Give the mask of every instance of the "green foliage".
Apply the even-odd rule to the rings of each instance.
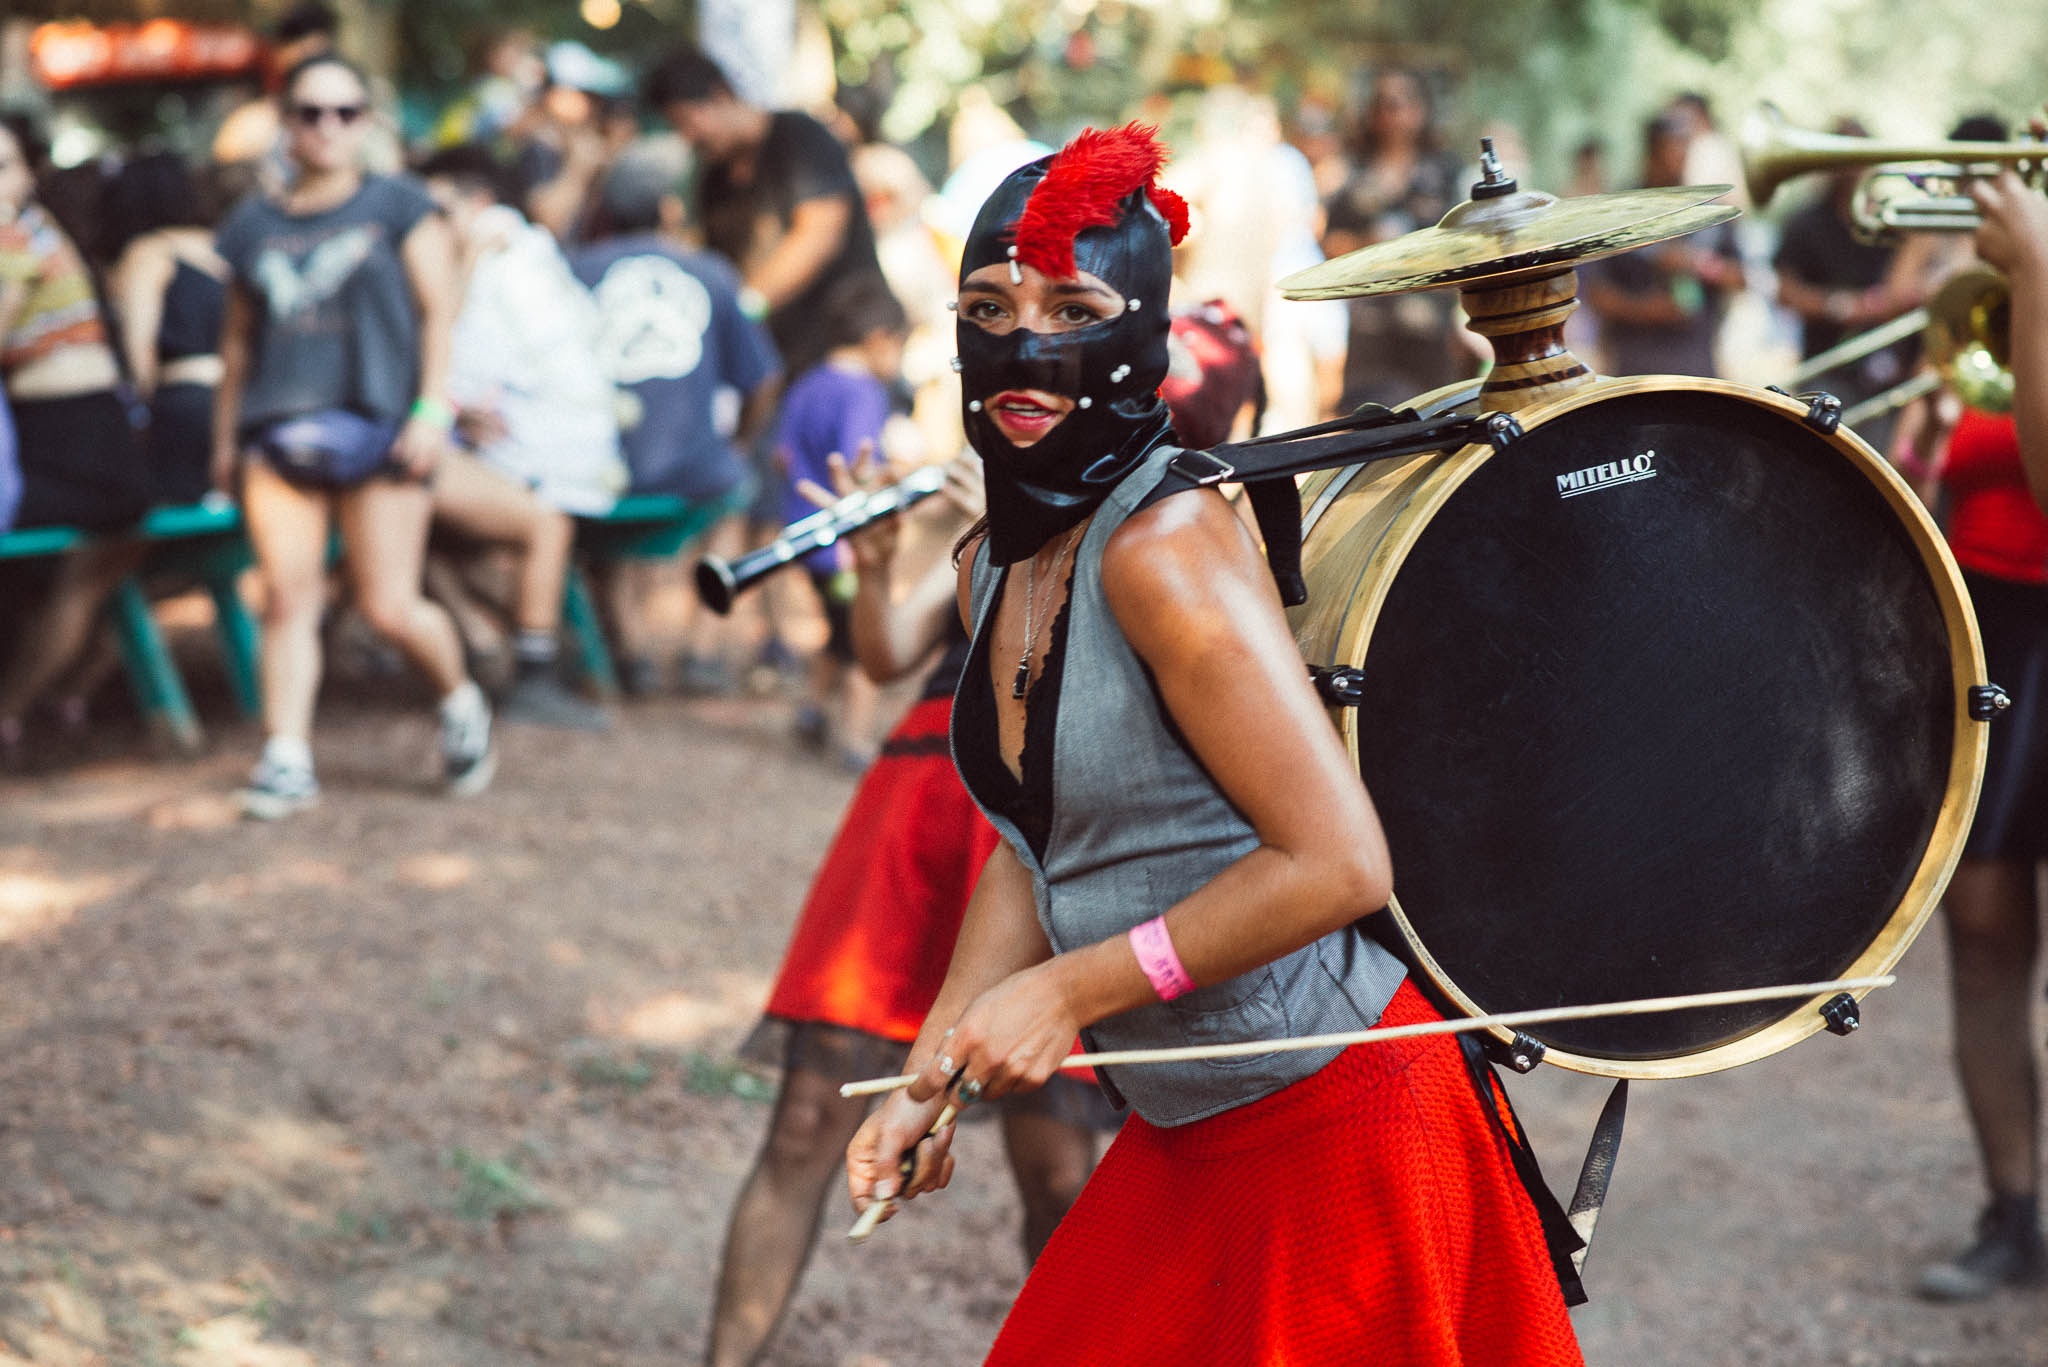
[[[686,1091],[703,1095],[733,1095],[745,1100],[760,1102],[772,1101],[776,1093],[776,1085],[736,1061],[694,1052],[687,1057],[683,1084]]]
[[[391,1217],[387,1214],[373,1211],[366,1215],[344,1208],[336,1213],[331,1229],[327,1232],[336,1242],[349,1243],[364,1241],[379,1244],[392,1242],[396,1235]]]
[[[818,0],[818,9],[833,34],[841,82],[879,80],[895,94],[885,127],[891,137],[907,142],[946,118],[963,89],[978,85],[1035,135],[1057,140],[1080,123],[1125,117],[1148,97],[1241,74],[1280,92],[1319,89],[1342,102],[1362,93],[1355,74],[1390,65],[1410,66],[1452,97],[1447,111],[1459,145],[1480,125],[1502,120],[1516,126],[1538,152],[1539,171],[1560,175],[1570,146],[1591,132],[1626,126],[1680,86],[1655,73],[1677,54],[1688,76],[1725,58],[1771,0],[1566,0],[1504,5],[1446,4],[1439,0],[882,0]]]
[[[577,4],[563,0],[369,0],[374,8],[388,12],[395,26],[402,82],[411,89],[449,92],[459,87],[471,68],[472,55],[486,36],[511,29],[527,29],[544,42],[573,39],[604,55],[622,58],[637,65],[694,25],[694,0],[635,0],[622,6],[620,22],[608,30],[595,30],[581,19]]]
[[[456,1148],[447,1155],[444,1165],[457,1174],[460,1184],[455,1201],[455,1211],[462,1218],[480,1223],[546,1209],[549,1203],[510,1159],[489,1159],[464,1148]]]
[[[590,1055],[578,1059],[572,1069],[577,1084],[586,1087],[613,1087],[632,1093],[642,1090],[653,1080],[654,1072],[650,1064],[640,1059],[619,1059],[603,1055]]]
[[[978,85],[1035,135],[1056,140],[1081,122],[1129,116],[1150,97],[1241,74],[1285,98],[1310,89],[1342,105],[1360,99],[1374,70],[1397,65],[1417,70],[1441,96],[1450,144],[1462,148],[1489,125],[1511,126],[1528,145],[1530,183],[1562,189],[1572,149],[1589,139],[1604,143],[1615,182],[1633,181],[1644,119],[1682,89],[1706,93],[1730,135],[1759,100],[1771,99],[1809,127],[1852,112],[1886,137],[1938,135],[1961,113],[1994,108],[2016,121],[2048,95],[2048,6],[1985,6],[1977,0],[1546,0],[1486,5],[1428,0],[816,0],[834,38],[841,81],[878,80],[896,94],[885,128],[904,141],[943,124],[963,90]]]
[[[1754,18],[1761,7],[1755,0],[1649,0],[1647,10],[1677,44],[1712,61],[1723,61],[1729,54],[1737,32],[1745,21]]]

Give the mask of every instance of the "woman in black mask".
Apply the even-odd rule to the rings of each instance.
[[[983,209],[963,259],[958,326],[967,430],[986,467],[987,525],[963,541],[960,608],[974,640],[952,713],[953,752],[970,791],[1004,837],[979,880],[942,989],[909,1056],[918,1080],[871,1115],[848,1151],[854,1206],[907,1199],[951,1179],[951,1126],[927,1133],[942,1111],[1044,1084],[1079,1031],[1092,1048],[1117,1049],[1319,1034],[1434,1017],[1397,962],[1352,924],[1388,901],[1392,875],[1378,818],[1306,675],[1261,551],[1223,498],[1208,488],[1146,504],[1178,451],[1156,389],[1166,372],[1171,244],[1185,231],[1184,209],[1153,181],[1165,155],[1147,128],[1093,132],[1009,178]],[[1136,1111],[1038,1261],[989,1362],[1578,1363],[1579,1357],[1536,1218],[1450,1040],[1440,1036],[1388,1045],[1099,1070],[1106,1091]]]

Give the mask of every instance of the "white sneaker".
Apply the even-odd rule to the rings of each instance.
[[[257,820],[279,820],[316,805],[320,796],[318,783],[310,766],[288,765],[266,758],[258,761],[251,773],[248,784],[235,794],[245,817]]]
[[[492,741],[492,711],[480,690],[475,690],[470,704],[443,708],[440,741],[446,788],[451,795],[465,797],[479,794],[487,788],[495,774],[496,754]]]

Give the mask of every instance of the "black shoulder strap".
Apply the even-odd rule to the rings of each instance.
[[[1580,1273],[1588,1244],[1545,1182],[1533,1146],[1494,1070],[1482,1042],[1466,1032],[1457,1036],[1469,1077],[1492,1127],[1506,1144],[1513,1167],[1529,1197],[1541,1227],[1565,1304],[1574,1307],[1588,1301]]]
[[[1173,458],[1159,484],[1138,503],[1139,510],[1175,493],[1232,481],[1244,484],[1284,603],[1292,607],[1307,600],[1300,565],[1300,511],[1295,475],[1482,442],[1500,449],[1522,433],[1511,416],[1493,412],[1420,418],[1411,410],[1368,405],[1345,418],[1205,451],[1182,451]]]
[[[1583,1269],[1619,1151],[1627,1098],[1627,1079],[1617,1080],[1598,1121],[1570,1205],[1561,1204],[1544,1178],[1532,1142],[1494,1066],[1494,1055],[1512,1059],[1522,1047],[1533,1046],[1534,1054],[1513,1062],[1517,1071],[1529,1071],[1543,1047],[1518,1035],[1512,1046],[1469,1031],[1456,1036],[1470,1081],[1492,1128],[1503,1140],[1514,1168],[1536,1214],[1563,1298],[1568,1307],[1586,1303]],[[1414,946],[1402,934],[1385,911],[1356,922],[1362,933],[1389,951],[1408,971],[1409,979],[1440,1014],[1450,1020],[1466,1014],[1422,968]]]

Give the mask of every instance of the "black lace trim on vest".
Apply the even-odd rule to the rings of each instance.
[[[966,666],[972,686],[962,689],[956,704],[960,734],[968,741],[958,753],[964,784],[987,808],[1011,820],[1041,863],[1047,851],[1052,820],[1054,744],[1073,589],[1073,570],[1069,570],[1066,597],[1053,622],[1041,671],[1027,698],[1024,741],[1020,761],[1022,779],[1012,775],[1002,756],[993,681],[987,654],[993,630],[982,631]],[[1008,579],[1009,567],[1004,567],[988,609],[991,623]]]

